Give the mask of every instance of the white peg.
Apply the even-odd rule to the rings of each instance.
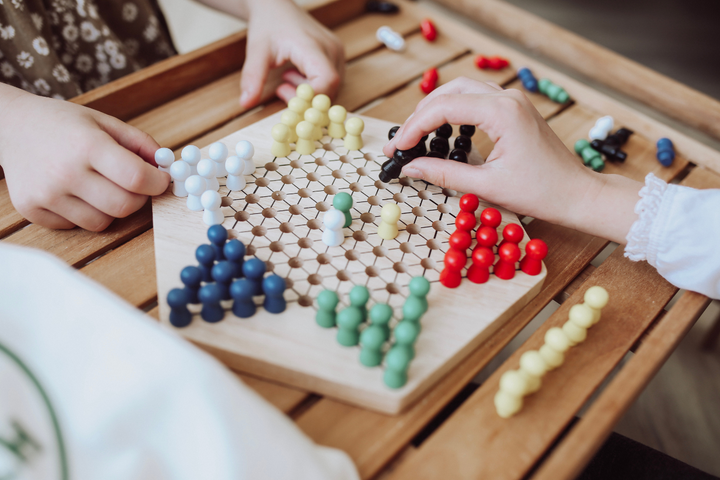
[[[170,167],[170,173],[173,180],[173,194],[179,197],[184,197],[188,195],[188,193],[185,188],[185,182],[191,174],[191,168],[185,161],[176,161]]]
[[[209,159],[202,159],[197,166],[198,175],[204,178],[206,182],[206,190],[212,190],[219,191],[219,183],[216,177],[216,164],[213,160]]]
[[[236,146],[236,154],[239,158],[243,160],[244,164],[244,168],[243,175],[250,175],[254,173],[255,169],[255,165],[252,159],[254,155],[254,148],[252,144],[247,141],[243,140],[238,142]]]
[[[197,174],[196,166],[201,159],[201,154],[199,148],[193,145],[189,145],[184,147],[181,153],[181,157],[191,168],[191,175]]]
[[[322,234],[322,239],[323,243],[330,247],[340,246],[344,240],[343,226],[345,221],[344,213],[334,208],[332,208],[323,215],[323,223],[325,228]]]
[[[377,30],[376,35],[377,39],[384,44],[390,49],[399,52],[404,50],[405,46],[405,42],[403,37],[398,33],[394,31],[388,26],[382,26]]]
[[[244,163],[242,159],[237,156],[231,156],[226,160],[225,167],[228,174],[226,181],[226,187],[231,191],[239,191],[244,189],[246,185],[246,181],[243,174],[244,168]]]
[[[221,199],[220,195],[217,191],[207,190],[201,195],[201,204],[204,209],[203,218],[204,223],[209,226],[222,224],[224,220],[224,216],[220,210],[221,204]]]
[[[227,175],[224,165],[228,155],[228,150],[224,143],[220,142],[216,142],[210,145],[208,153],[209,157],[216,163],[216,177],[223,177]]]
[[[159,148],[155,153],[155,162],[157,163],[159,170],[164,171],[170,173],[170,168],[175,160],[174,154],[171,149],[165,148]]]
[[[200,197],[206,190],[206,182],[204,178],[198,175],[191,175],[185,182],[185,188],[187,192],[187,207],[193,211],[202,211],[203,208],[200,202]]]

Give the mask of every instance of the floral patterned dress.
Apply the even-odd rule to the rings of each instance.
[[[170,35],[159,5],[153,0],[0,0],[0,81],[36,94],[62,99],[68,99],[90,90],[175,54]]]

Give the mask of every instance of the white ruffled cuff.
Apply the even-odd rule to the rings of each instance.
[[[635,206],[634,211],[640,217],[633,224],[626,238],[627,242],[624,255],[633,261],[640,261],[645,260],[654,265],[655,255],[658,246],[653,244],[652,230],[657,230],[656,220],[660,211],[663,197],[668,187],[667,183],[656,177],[652,172],[645,177],[645,185],[639,192],[640,199]]]

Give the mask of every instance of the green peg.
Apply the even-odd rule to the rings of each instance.
[[[337,323],[338,327],[337,338],[338,343],[345,346],[353,346],[358,345],[360,336],[358,328],[362,322],[362,315],[360,311],[357,307],[351,306],[340,311],[337,316]]]
[[[367,309],[366,304],[369,299],[369,291],[365,286],[357,285],[352,288],[350,292],[349,297],[351,305],[358,308],[361,313],[362,317],[362,322],[365,322],[367,318]]]
[[[407,383],[407,372],[411,359],[406,349],[401,349],[393,348],[388,353],[385,358],[384,382],[388,387],[396,389],[401,387]]]
[[[390,335],[389,324],[393,314],[393,310],[388,304],[375,304],[371,309],[369,313],[370,321],[372,325],[381,328],[384,333],[384,340],[388,340]]]
[[[336,308],[339,302],[338,296],[336,292],[329,290],[324,290],[317,296],[318,308],[316,316],[316,321],[319,326],[326,328],[331,328],[336,326]]]
[[[352,222],[352,217],[350,211],[353,205],[353,200],[351,195],[346,192],[339,192],[334,196],[333,201],[333,207],[338,210],[344,213],[345,218],[344,229],[350,226]]]
[[[553,101],[557,103],[566,103],[569,99],[569,94],[561,87],[555,84],[546,78],[539,80],[538,85],[539,92],[545,95]]]
[[[420,299],[423,306],[423,313],[427,312],[428,306],[427,300],[426,298],[430,290],[430,283],[425,277],[421,276],[416,277],[412,278],[409,284],[409,290],[411,295]]]
[[[372,367],[380,365],[383,357],[382,347],[386,339],[385,334],[381,326],[375,325],[371,325],[362,332],[360,336],[361,351],[360,354],[360,361],[364,366]]]
[[[419,327],[417,323],[406,321],[401,321],[396,326],[394,330],[395,343],[392,348],[403,348],[407,350],[411,360],[415,355],[415,350],[414,346],[419,334]]]
[[[420,319],[424,313],[426,308],[426,302],[427,301],[423,302],[424,299],[418,298],[420,297],[410,296],[406,300],[403,306],[403,321],[408,321],[413,322],[419,324]]]
[[[582,157],[585,165],[590,167],[597,171],[601,171],[604,167],[604,162],[600,153],[594,149],[592,147],[588,141],[584,139],[579,139],[574,146],[575,151]]]
[[[599,172],[603,170],[605,166],[605,161],[600,157],[595,157],[597,158],[593,158],[589,163],[588,166],[592,168],[594,171]]]

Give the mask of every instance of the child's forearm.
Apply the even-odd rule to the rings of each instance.
[[[255,9],[261,7],[266,9],[271,8],[292,6],[296,5],[290,0],[197,0],[210,7],[244,20],[248,20],[252,16]]]

